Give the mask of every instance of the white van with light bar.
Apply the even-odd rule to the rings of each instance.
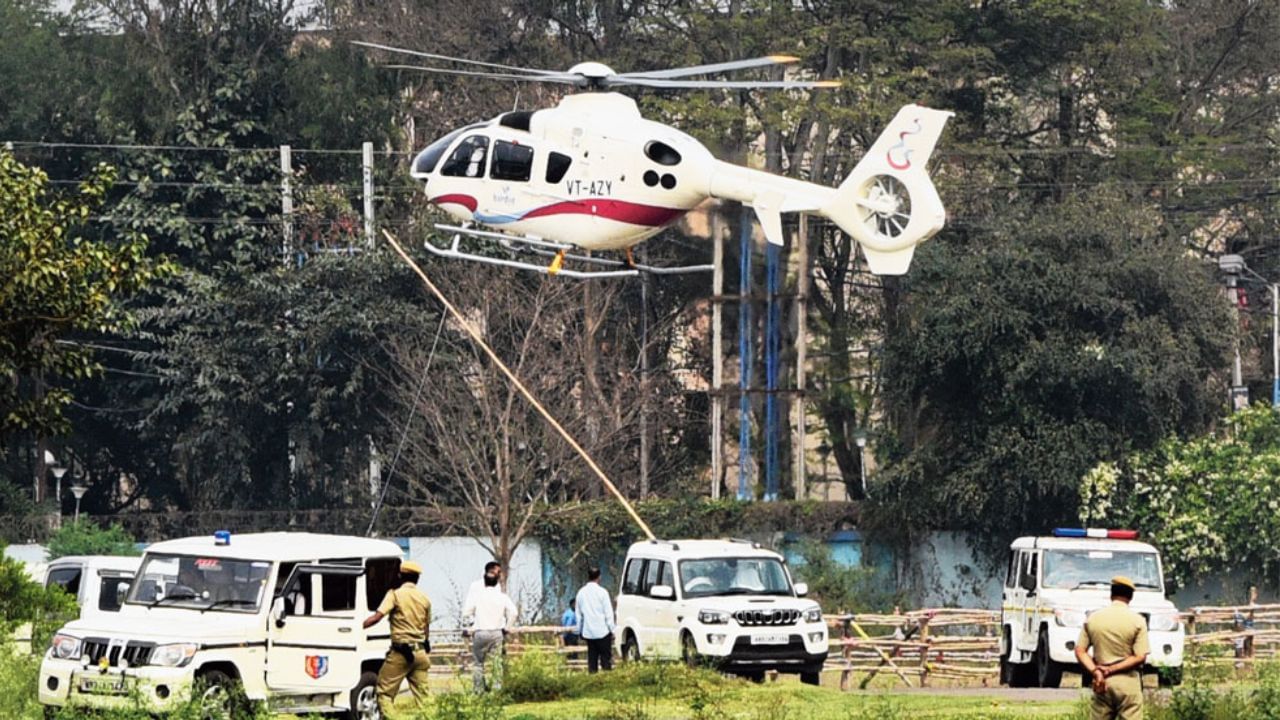
[[[234,536],[222,530],[213,537],[191,537],[149,545],[120,611],[110,616],[87,616],[61,627],[40,665],[39,701],[47,707],[119,708],[141,701],[147,711],[161,712],[189,699],[193,688],[200,688],[201,700],[234,716],[228,687],[239,684],[247,701],[262,703],[282,713],[340,712],[353,719],[376,720],[376,674],[390,646],[390,631],[386,619],[366,631],[360,625],[397,581],[402,552],[396,543],[359,537],[285,532]]]
[[[1175,684],[1181,681],[1185,630],[1179,610],[1166,597],[1160,554],[1155,547],[1137,540],[1137,532],[1130,530],[1057,528],[1050,537],[1020,537],[1012,543],[1003,592],[1000,644],[1000,683],[1014,687],[1059,687],[1064,671],[1080,672],[1074,653],[1080,630],[1089,614],[1110,604],[1111,577],[1125,576],[1135,581],[1136,589],[1130,607],[1147,620],[1151,652],[1143,673],[1158,673],[1163,682]]]
[[[828,633],[819,604],[806,598],[807,585],[793,582],[784,557],[753,542],[737,540],[640,541],[629,548],[617,603],[617,625],[624,661],[651,658],[680,659],[691,665],[704,664],[758,680],[769,670],[799,674],[802,682],[817,685],[828,653]]]

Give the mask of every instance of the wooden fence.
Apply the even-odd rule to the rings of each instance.
[[[995,686],[998,682],[1000,612],[980,609],[935,608],[888,614],[861,613],[826,616],[832,645],[823,673],[838,674],[840,689],[864,689],[879,675],[909,687],[924,687],[934,684]],[[1228,664],[1246,668],[1256,662],[1280,658],[1280,604],[1195,607],[1181,613],[1187,634],[1184,656],[1189,663]],[[552,626],[520,627],[509,639],[507,652],[517,654],[533,647],[564,655],[571,669],[585,667],[585,647],[565,647],[560,636],[566,628]],[[453,673],[470,668],[470,654],[459,633],[435,633],[443,642],[433,642],[434,672]]]

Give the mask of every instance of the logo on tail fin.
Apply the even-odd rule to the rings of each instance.
[[[907,147],[906,137],[910,135],[918,134],[923,130],[919,118],[912,120],[914,128],[909,130],[904,131],[899,134],[900,139],[898,143],[891,147],[886,154],[886,160],[890,167],[899,170],[905,170],[911,168],[911,158],[913,151]],[[902,149],[902,163],[895,161],[895,152]]]

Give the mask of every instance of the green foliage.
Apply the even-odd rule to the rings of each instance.
[[[65,383],[93,376],[102,369],[89,348],[70,340],[77,333],[112,333],[128,329],[132,320],[120,302],[170,270],[168,263],[148,257],[146,236],[128,231],[111,240],[94,239],[87,229],[92,215],[101,205],[115,177],[115,169],[101,164],[73,195],[61,196],[51,192],[49,178],[42,170],[22,164],[9,151],[0,151],[0,276],[6,279],[0,290],[0,406],[0,436],[21,428],[47,434],[67,429],[62,410],[73,398]]]
[[[881,453],[889,463],[871,495],[879,512],[868,516],[890,531],[932,526],[979,530],[996,547],[1015,535],[1039,531],[1072,517],[1081,475],[1098,461],[1155,445],[1165,436],[1200,433],[1213,418],[1222,396],[1204,381],[1204,369],[1220,362],[1229,346],[1229,314],[1203,264],[1186,256],[1184,245],[1154,232],[1155,220],[1113,193],[1093,192],[1035,212],[1006,216],[1006,230],[990,232],[979,244],[933,243],[922,249],[906,282],[898,327],[886,341],[884,362],[890,378],[886,397],[896,433],[882,441]]]
[[[1117,463],[1101,463],[1085,474],[1081,483],[1080,517],[1093,524],[1134,527],[1163,551],[1165,574],[1181,582],[1213,572],[1245,568],[1269,573],[1276,568],[1275,548],[1280,542],[1280,412],[1261,403],[1230,416],[1215,433],[1187,439],[1169,438],[1150,450],[1129,454]]]
[[[828,613],[853,612],[874,612],[889,611],[898,600],[877,581],[877,572],[874,568],[845,566],[835,561],[830,548],[823,543],[811,540],[804,542],[800,549],[801,561],[792,564],[792,571],[796,581],[808,583],[810,596]]]
[[[430,708],[420,710],[413,716],[419,720],[501,720],[505,717],[504,702],[498,693],[485,693],[477,694],[463,689],[434,694]]]
[[[88,519],[77,522],[64,523],[53,535],[47,543],[48,556],[50,560],[65,556],[84,555],[121,555],[134,556],[142,554],[135,546],[136,540],[119,525],[111,525],[105,529]]]
[[[503,682],[503,692],[513,702],[542,702],[559,699],[567,693],[571,685],[570,677],[563,656],[538,650],[530,650],[520,654],[505,664]]]
[[[36,689],[38,681],[39,662],[33,660],[32,656],[15,648],[11,643],[0,643],[0,717],[16,720],[37,720],[42,717],[42,710],[37,698]]]
[[[31,646],[38,652],[47,646],[50,637],[61,625],[77,616],[78,608],[74,597],[69,596],[59,588],[46,588],[29,576],[23,562],[0,554],[0,636],[8,638],[19,625],[32,623]]]

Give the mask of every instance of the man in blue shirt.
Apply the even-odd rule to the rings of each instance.
[[[600,584],[601,570],[597,567],[591,567],[588,572],[588,582],[577,592],[576,603],[578,618],[577,628],[578,634],[586,641],[588,652],[588,673],[596,673],[600,667],[607,671],[612,670],[612,649],[615,626],[614,609],[608,592]]]
[[[579,637],[577,633],[577,627],[579,622],[577,613],[575,612],[576,598],[570,598],[568,607],[562,615],[560,623],[560,626],[571,629],[563,633],[563,641],[565,646],[577,646],[579,643]]]

